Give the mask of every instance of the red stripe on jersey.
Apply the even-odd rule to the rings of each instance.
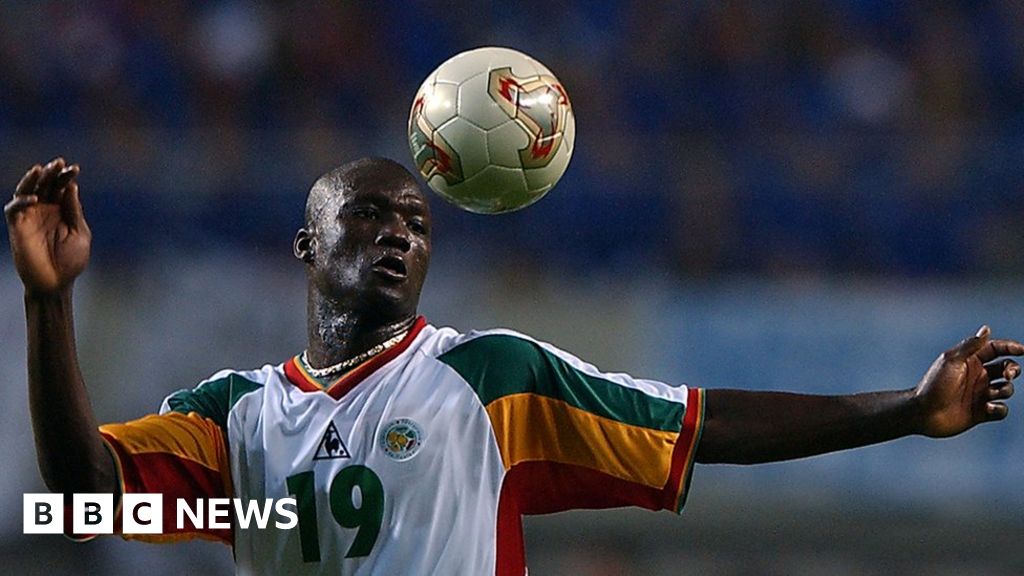
[[[212,536],[229,544],[233,543],[232,529],[221,529],[197,528],[185,514],[184,525],[179,529],[177,525],[177,499],[184,499],[192,510],[196,510],[198,499],[227,498],[222,475],[219,471],[209,468],[192,460],[161,452],[149,452],[130,454],[122,448],[115,437],[104,435],[116,452],[121,466],[124,493],[160,493],[163,497],[163,511],[164,535],[196,533]],[[121,528],[118,520],[116,528]]]
[[[686,407],[680,432],[673,450],[672,463],[669,479],[663,491],[663,500],[661,507],[672,510],[679,511],[684,503],[690,481],[697,444],[703,424],[704,400],[704,394],[702,390],[695,388],[689,388]]]
[[[326,392],[336,400],[340,399],[362,381],[378,369],[394,359],[408,348],[426,324],[426,319],[419,315],[406,336],[399,343],[368,360],[354,369],[328,388]]]
[[[300,360],[299,356],[294,357],[283,366],[288,380],[297,387],[305,392],[313,392],[324,391],[337,401],[374,372],[395,358],[407,349],[426,325],[425,317],[418,315],[408,334],[398,343],[394,346],[369,359],[350,371],[329,387],[325,391],[303,371],[299,364]]]
[[[526,567],[521,518],[522,514],[545,514],[574,509],[597,509],[634,506],[657,510],[675,505],[677,486],[670,481],[664,488],[658,489],[623,480],[587,467],[547,461],[526,461],[516,465],[505,474],[499,499],[497,525],[497,576],[523,576]],[[673,455],[681,454],[685,463],[687,454],[684,450]]]
[[[322,390],[316,383],[310,380],[308,376],[304,373],[299,364],[300,360],[300,356],[296,356],[284,364],[285,374],[288,380],[302,391],[307,392],[317,392]]]
[[[522,514],[543,514],[575,509],[595,509],[628,506],[637,506],[653,510],[664,509],[679,510],[688,490],[689,478],[703,420],[703,392],[695,387],[688,390],[687,408],[683,418],[682,428],[674,446],[669,477],[664,487],[657,489],[623,480],[590,468],[547,461],[526,461],[513,466],[505,475],[499,499],[497,526],[497,576],[522,576],[526,572],[525,551],[521,518]]]
[[[664,501],[662,490],[623,480],[587,467],[546,461],[531,461],[517,464],[509,473],[529,477],[520,484],[519,504],[522,514],[546,514],[575,509],[599,509],[630,506],[637,506],[653,510],[661,509]]]
[[[527,490],[527,482],[530,481],[528,468],[525,472],[519,472],[531,463],[524,462],[509,470],[504,477],[498,503],[496,538],[496,565],[495,576],[522,576],[526,573],[525,550],[519,501],[523,492]]]

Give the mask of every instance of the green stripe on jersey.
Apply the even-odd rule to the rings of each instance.
[[[662,431],[679,432],[685,407],[678,403],[650,396],[638,390],[620,385],[605,379],[583,373],[532,341],[510,335],[496,334],[479,337],[459,345],[443,354],[438,359],[453,368],[474,389],[484,406],[504,396],[521,393],[533,393],[564,401],[570,405],[596,415],[624,423]]]
[[[167,400],[170,410],[185,414],[195,412],[214,421],[222,428],[226,429],[227,417],[230,410],[241,397],[262,387],[261,383],[254,382],[236,374],[231,374],[226,377],[201,383],[196,388],[189,390],[183,390],[172,395]]]

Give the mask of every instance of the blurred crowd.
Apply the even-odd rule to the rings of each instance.
[[[286,2],[101,0],[93,2],[22,1],[0,3],[0,168],[10,186],[31,163],[61,153],[82,164],[83,197],[97,233],[98,259],[126,254],[224,247],[264,253],[287,252],[308,185],[323,171],[362,154],[392,156],[410,165],[404,132],[410,100],[419,83],[437,64],[463,49],[494,44],[518,48],[547,64],[567,86],[577,115],[578,146],[565,179],[543,203],[516,215],[495,218],[468,216],[436,202],[438,243],[466,247],[467,258],[499,245],[511,263],[630,272],[639,261],[684,277],[852,273],[905,276],[1015,274],[1024,260],[1024,60],[1024,5],[1014,0],[889,2],[881,0],[696,1],[518,2],[411,0],[407,2],[293,1]]]

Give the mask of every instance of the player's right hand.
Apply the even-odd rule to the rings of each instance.
[[[52,294],[70,286],[75,278],[85,269],[90,256],[91,232],[85,220],[80,201],[76,179],[79,173],[79,165],[67,165],[63,158],[56,158],[44,166],[36,165],[28,170],[16,187],[13,199],[6,204],[4,209],[15,266],[28,294]]]

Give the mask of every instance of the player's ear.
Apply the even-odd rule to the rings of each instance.
[[[297,233],[293,243],[293,253],[295,257],[307,263],[311,263],[315,255],[315,240],[310,232],[304,228],[300,228]]]

